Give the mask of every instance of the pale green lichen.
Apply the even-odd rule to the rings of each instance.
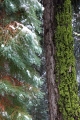
[[[75,59],[73,51],[74,47],[73,49],[73,40],[74,42],[72,35],[72,20],[71,1],[69,0],[65,0],[63,7],[63,10],[58,13],[56,17],[57,21],[57,26],[55,35],[56,43],[56,73],[57,73],[56,76],[56,80],[58,84],[59,92],[60,96],[59,101],[58,103],[60,112],[62,112],[63,118],[63,120],[80,120],[80,109],[79,102],[78,91],[76,77],[75,63]]]

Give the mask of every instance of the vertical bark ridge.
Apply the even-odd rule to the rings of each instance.
[[[54,56],[55,52],[54,39],[53,41],[54,35],[54,13],[55,15],[54,9],[55,5],[54,7],[54,1],[52,0],[43,0],[44,10],[44,17],[43,15],[44,19],[44,43],[45,47],[46,59],[46,74],[47,80],[48,92],[49,104],[50,120],[63,120],[61,119],[60,118],[58,112],[58,103],[57,105],[58,99],[58,90],[55,78],[55,69],[54,71],[55,67],[55,60]]]

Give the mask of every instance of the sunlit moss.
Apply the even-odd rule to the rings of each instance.
[[[69,0],[65,0],[64,4],[63,5],[63,10],[58,13],[56,17],[57,21],[57,27],[55,35],[56,43],[56,74],[57,72],[56,77],[56,81],[58,82],[59,86],[58,85],[59,90],[60,98],[58,103],[60,111],[61,113],[62,111],[63,119],[64,120],[80,120],[80,115],[79,117],[80,111],[79,100],[77,90],[78,92],[76,77],[75,63],[75,59],[73,51],[74,47],[73,49],[73,40],[74,42],[72,35],[72,20],[71,1]]]

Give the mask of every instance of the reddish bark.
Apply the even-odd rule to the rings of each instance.
[[[55,77],[55,57],[54,59],[55,53],[55,48],[54,35],[55,21],[54,17],[55,13],[54,9],[55,11],[55,0],[43,0],[44,10],[44,17],[43,15],[44,23],[44,43],[45,47],[46,59],[46,72],[47,82],[48,92],[49,108],[50,116],[50,120],[62,120],[62,119],[61,115],[62,116],[59,112],[58,105],[58,97],[59,99],[58,89]]]

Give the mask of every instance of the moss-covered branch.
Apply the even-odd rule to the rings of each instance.
[[[80,120],[80,115],[79,117],[80,112],[80,108],[79,103],[78,93],[76,78],[75,61],[73,50],[73,45],[72,28],[72,16],[71,5],[71,1],[69,0],[65,0],[64,4],[63,5],[63,11],[59,12],[58,13],[56,17],[57,19],[57,27],[55,35],[56,43],[56,70],[57,74],[56,77],[56,81],[58,82],[60,98],[59,99],[59,109],[61,113],[62,111],[63,116],[63,120]]]

